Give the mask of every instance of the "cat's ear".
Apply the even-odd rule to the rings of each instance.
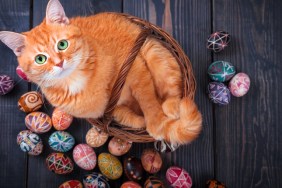
[[[1,31],[0,34],[0,40],[5,44],[11,49],[12,49],[16,56],[20,56],[22,53],[25,46],[25,42],[26,38],[24,35],[18,33],[6,31]]]
[[[69,20],[66,16],[63,7],[59,1],[60,0],[50,0],[47,6],[46,13],[46,23],[49,24],[55,23],[60,24],[65,24],[65,25],[69,24]]]

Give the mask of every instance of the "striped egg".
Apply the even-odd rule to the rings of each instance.
[[[73,158],[76,164],[81,168],[85,170],[91,170],[95,168],[97,162],[97,158],[95,153],[93,149],[94,148],[92,148],[86,144],[80,144],[76,146],[75,147],[73,151]]]
[[[75,143],[74,137],[67,132],[61,131],[57,131],[53,133],[50,136],[48,141],[51,148],[56,151],[62,152],[66,152],[72,149]]]
[[[33,132],[38,133],[43,133],[47,132],[52,128],[52,124],[51,119],[48,115],[42,112],[33,112],[29,114],[28,114],[25,119],[25,123],[27,128]]]

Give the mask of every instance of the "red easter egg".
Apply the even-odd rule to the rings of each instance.
[[[80,181],[76,180],[71,180],[67,181],[60,185],[59,188],[83,188],[82,183]]]
[[[132,181],[128,181],[124,183],[123,183],[120,188],[142,188],[140,185]]]
[[[62,153],[51,153],[46,159],[46,164],[48,169],[53,172],[57,174],[67,174],[72,172],[73,170],[73,163],[69,157]]]
[[[170,185],[175,188],[191,188],[192,186],[192,180],[190,176],[187,171],[186,171],[182,168],[175,166],[173,166],[168,169],[166,173],[166,178]]]

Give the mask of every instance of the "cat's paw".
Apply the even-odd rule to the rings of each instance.
[[[166,116],[172,119],[179,119],[180,115],[180,98],[176,97],[171,97],[173,98],[169,98],[164,101],[162,105],[163,112],[164,112]]]

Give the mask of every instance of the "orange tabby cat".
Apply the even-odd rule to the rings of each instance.
[[[122,16],[112,13],[103,13],[88,17],[78,17],[70,19],[66,16],[62,6],[58,0],[50,0],[47,7],[45,20],[41,24],[30,31],[22,34],[4,31],[0,32],[0,40],[13,50],[18,59],[19,64],[31,81],[39,85],[46,98],[53,106],[58,107],[75,117],[86,118],[97,118],[103,116],[114,83],[125,59],[128,55],[141,29]],[[175,144],[188,143],[197,137],[201,130],[202,118],[194,102],[188,98],[181,99],[181,74],[179,66],[171,53],[156,40],[152,38],[148,38],[141,49],[130,70],[116,108],[113,113],[115,120],[126,126],[137,128],[146,128],[149,134],[156,139],[164,139]]]

